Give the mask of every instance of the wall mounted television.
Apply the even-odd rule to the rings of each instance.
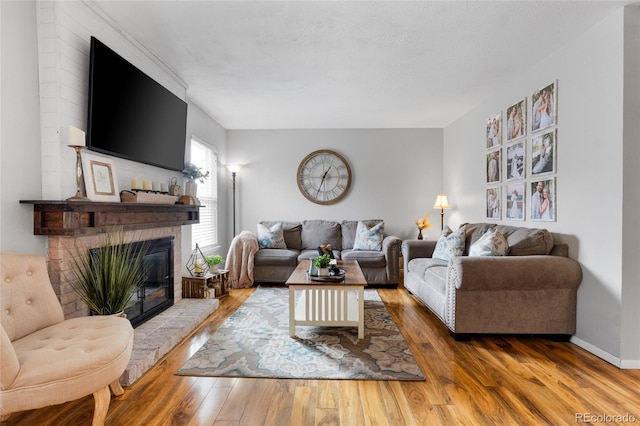
[[[181,171],[184,165],[186,133],[187,107],[186,103],[94,37],[91,38],[88,111],[87,146],[91,150],[134,161],[172,170]]]

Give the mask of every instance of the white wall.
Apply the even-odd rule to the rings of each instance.
[[[494,113],[502,110],[504,116],[506,108],[526,96],[529,102],[532,92],[558,79],[557,188],[557,222],[517,222],[501,220],[506,224],[548,228],[561,241],[570,244],[570,255],[581,263],[584,275],[578,294],[577,329],[575,341],[612,363],[619,365],[625,361],[621,356],[621,328],[625,328],[625,337],[635,342],[624,355],[627,360],[640,360],[638,346],[637,307],[640,303],[636,291],[629,302],[635,306],[635,319],[627,318],[628,323],[623,327],[621,322],[622,274],[622,235],[630,232],[637,236],[639,228],[623,229],[623,71],[623,11],[619,10],[565,46],[557,46],[540,53],[540,62],[526,73],[516,76],[489,99],[445,129],[444,134],[445,189],[457,203],[450,217],[458,225],[463,222],[485,221],[484,137],[485,121]],[[636,262],[635,286],[637,286],[637,246],[634,253],[628,253]],[[636,181],[628,184],[637,191]],[[526,138],[529,147],[530,130]]]
[[[416,238],[418,232],[413,221],[431,211],[434,227],[425,234],[430,238],[436,238],[439,232],[439,212],[432,209],[436,196],[442,190],[442,131],[438,129],[376,129],[364,130],[228,130],[228,162],[246,164],[238,173],[237,205],[239,220],[237,230],[246,229],[255,232],[257,223],[262,220],[289,220],[322,219],[333,220],[384,219],[386,233],[395,235],[403,239]],[[349,161],[353,176],[351,188],[347,197],[334,205],[324,206],[311,203],[299,192],[296,181],[297,168],[305,156],[318,149],[331,149],[340,153]]]
[[[56,200],[63,199],[75,194],[75,152],[67,147],[69,124],[86,131],[90,43],[90,37],[94,36],[159,83],[182,99],[186,101],[186,85],[141,45],[130,39],[112,23],[94,11],[85,2],[40,2],[37,9],[39,47],[40,103],[43,169],[43,175],[47,177],[43,182],[43,198]],[[119,190],[130,189],[131,176],[169,184],[171,177],[180,173],[117,158],[113,158]]]
[[[637,282],[640,275],[640,263],[637,258],[640,251],[640,190],[640,178],[640,126],[640,57],[640,6],[625,8],[624,51],[625,55],[624,84],[624,147],[623,154],[624,186],[623,209],[623,239],[622,300],[621,357],[624,367],[640,368],[640,337],[640,287]]]
[[[0,196],[0,249],[14,252],[46,254],[45,238],[33,236],[33,206],[19,204],[19,200],[42,199],[39,115],[38,74],[36,26],[36,2],[0,2],[1,24],[1,93]]]

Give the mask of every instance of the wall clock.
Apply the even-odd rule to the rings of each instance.
[[[319,150],[311,153],[302,160],[298,168],[297,175],[297,182],[299,189],[305,198],[317,204],[326,205],[334,204],[346,196],[351,184],[351,170],[349,164],[343,156],[334,151],[328,150]]]

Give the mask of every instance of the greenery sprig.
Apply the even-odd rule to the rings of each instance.
[[[214,265],[222,263],[224,260],[221,255],[210,255],[205,257],[205,261],[210,265]]]
[[[201,183],[204,183],[206,178],[209,176],[209,171],[204,171],[200,168],[199,168],[194,164],[190,162],[186,162],[182,171],[183,176],[189,179],[193,180],[197,180]]]
[[[316,268],[328,268],[330,264],[331,258],[330,256],[327,252],[326,254],[316,257],[313,261],[313,267]]]

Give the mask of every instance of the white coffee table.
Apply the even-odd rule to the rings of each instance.
[[[295,336],[295,326],[354,326],[358,327],[358,339],[364,338],[364,288],[367,284],[357,261],[338,261],[337,267],[345,271],[345,280],[339,283],[310,280],[307,275],[311,261],[301,261],[285,284],[289,287],[289,333],[291,337]],[[296,292],[302,292],[299,297],[296,304]]]

